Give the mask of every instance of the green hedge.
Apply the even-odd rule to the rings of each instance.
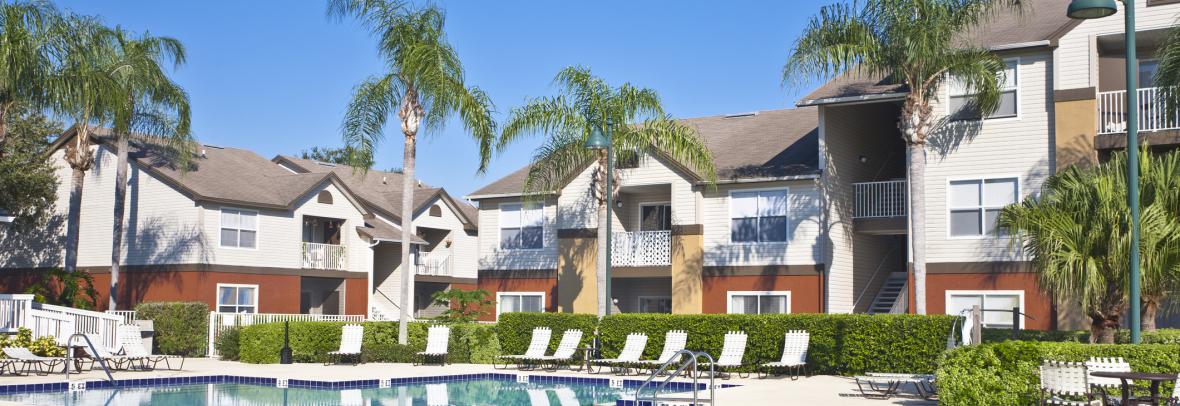
[[[587,314],[554,313],[506,313],[499,316],[495,329],[503,350],[503,354],[524,354],[531,340],[532,331],[536,327],[548,327],[552,329],[549,352],[555,350],[564,331],[570,329],[579,329],[583,330],[582,345],[587,345],[592,341],[598,321],[597,315]]]
[[[1017,341],[1068,342],[1089,343],[1091,333],[1087,330],[1048,331],[1032,330],[1019,330],[1016,336]],[[1142,333],[1142,343],[1149,344],[1180,344],[1180,329],[1164,328],[1153,331],[1146,331]],[[1008,329],[982,329],[983,342],[999,342],[1012,340],[1012,331]],[[1116,343],[1130,343],[1129,330],[1116,331]]]
[[[929,373],[935,370],[937,361],[946,348],[947,340],[956,316],[825,314],[745,315],[741,314],[681,315],[653,314],[620,314],[605,317],[599,327],[604,347],[604,356],[615,356],[621,351],[626,335],[633,332],[645,332],[649,338],[644,354],[647,359],[654,359],[662,350],[665,334],[668,330],[685,330],[688,334],[687,348],[719,355],[726,331],[745,331],[749,337],[744,363],[754,365],[780,360],[786,330],[807,330],[810,335],[808,362],[811,373],[832,374],[859,374],[867,371],[886,372]]]
[[[236,361],[240,359],[239,352],[239,340],[241,327],[234,326],[225,330],[218,336],[214,345],[219,355],[220,359],[227,360]]]
[[[398,345],[398,322],[365,322],[362,346],[362,360],[368,362],[412,362],[416,353],[424,350],[428,323],[410,323],[409,328],[408,346]],[[327,360],[327,353],[339,349],[341,329],[345,322],[291,322],[290,327],[290,343],[294,362],[323,362]],[[451,330],[448,361],[463,363],[490,363],[501,350],[492,325],[472,324],[450,324]],[[250,363],[277,363],[283,343],[283,323],[270,323],[242,327],[238,340],[240,361]]]
[[[1043,360],[1052,360],[1082,362],[1091,357],[1121,357],[1126,359],[1135,371],[1175,373],[1180,370],[1180,345],[1169,344],[1111,345],[1014,341],[959,348],[947,354],[936,372],[941,405],[1027,405],[1036,403],[1039,382],[1038,369]]]
[[[148,302],[139,304],[135,309],[137,318],[144,320],[152,320],[155,332],[153,341],[156,353],[194,357],[203,356],[207,353],[207,337],[209,307],[204,302]]]

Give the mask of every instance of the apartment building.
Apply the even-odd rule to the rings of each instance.
[[[359,172],[350,167],[283,156],[267,159],[245,149],[203,145],[187,172],[176,167],[160,147],[138,138],[131,142],[119,302],[124,310],[144,301],[178,300],[201,301],[220,312],[337,314],[366,315],[372,318],[396,318],[399,313],[400,272],[406,269],[400,257],[402,175],[383,171]],[[410,270],[415,273],[413,309],[416,316],[427,317],[441,311],[428,300],[432,292],[453,287],[474,286],[476,273],[474,207],[450,197],[444,189],[420,185],[414,193],[415,233]],[[72,130],[62,135],[52,146],[49,156],[61,181],[54,215],[48,226],[37,230],[0,229],[0,277],[7,291],[22,291],[37,270],[64,265],[64,227],[71,182],[71,169],[64,159],[66,146],[78,133]],[[78,268],[90,272],[100,293],[99,307],[105,306],[109,282],[116,155],[114,143],[103,129],[93,131],[94,166],[86,172],[82,198]]]
[[[797,102],[794,109],[690,119],[713,151],[718,169],[716,186],[660,154],[643,156],[635,167],[622,170],[619,203],[610,210],[614,230],[612,300],[617,311],[690,313],[903,312],[913,308],[908,208],[907,147],[896,128],[900,107],[908,88],[881,79],[849,75],[827,82]],[[1022,15],[1001,15],[965,37],[974,44],[989,49],[1005,60],[1005,90],[1000,108],[985,118],[962,108],[969,95],[950,77],[934,107],[940,124],[926,145],[925,200],[928,313],[956,314],[977,304],[990,309],[1018,308],[1028,316],[1015,321],[1010,313],[988,312],[983,323],[988,327],[1077,328],[1077,318],[1040,289],[1027,257],[1016,243],[995,226],[998,209],[1038,192],[1047,177],[1068,165],[1093,162],[1124,146],[1127,114],[1140,114],[1140,136],[1157,149],[1178,145],[1180,121],[1153,100],[1154,51],[1180,15],[1180,4],[1169,1],[1139,2],[1137,14],[1141,106],[1134,112],[1125,111],[1122,19],[1072,20],[1064,15],[1068,0],[1043,0]],[[497,311],[595,312],[597,302],[595,288],[596,219],[589,183],[591,167],[542,199],[522,198],[527,166],[471,194],[479,204],[479,286],[495,292],[499,299]]]

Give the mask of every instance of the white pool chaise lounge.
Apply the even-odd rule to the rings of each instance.
[[[426,364],[432,358],[438,358],[441,365],[445,365],[447,360],[450,330],[449,326],[439,325],[435,325],[428,328],[427,343],[425,350],[416,354],[420,357],[418,365]]]
[[[361,351],[364,329],[363,325],[357,324],[349,324],[342,327],[341,339],[339,349],[328,353],[328,364],[335,363],[342,363],[347,359],[352,359],[354,365],[359,364],[361,360]]]

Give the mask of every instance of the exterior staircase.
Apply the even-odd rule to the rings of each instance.
[[[385,293],[378,290],[373,292],[370,296],[369,300],[371,316],[368,319],[376,321],[386,321],[397,320],[400,312],[397,306]]]
[[[904,313],[906,303],[908,278],[906,272],[892,272],[881,287],[869,308],[868,314]]]

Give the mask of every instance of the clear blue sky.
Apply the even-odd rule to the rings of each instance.
[[[447,13],[446,29],[465,66],[469,83],[485,88],[496,104],[499,118],[530,97],[553,94],[552,77],[564,66],[583,64],[616,85],[626,81],[658,90],[668,111],[679,118],[791,107],[807,89],[781,88],[779,73],[796,35],[827,0],[757,1],[469,1],[440,2]],[[313,146],[341,146],[340,121],[352,87],[370,75],[383,72],[372,38],[352,21],[338,22],[325,18],[325,1],[77,1],[58,1],[58,6],[81,14],[100,15],[107,24],[179,38],[188,50],[188,62],[174,77],[191,94],[195,134],[202,143],[248,148],[268,158],[278,154],[294,154]],[[419,144],[417,175],[426,183],[443,186],[456,197],[465,195],[527,163],[540,138],[519,143],[494,158],[487,175],[477,176],[476,144],[455,124]],[[377,168],[401,167],[402,137],[396,124],[389,126],[377,157]]]

